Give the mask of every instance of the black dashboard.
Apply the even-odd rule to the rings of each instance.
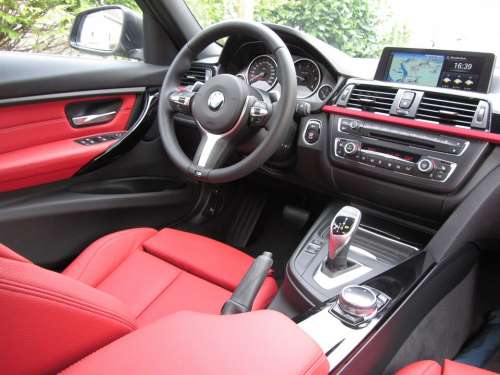
[[[269,25],[285,42],[295,62],[298,89],[297,102],[310,103],[310,113],[296,115],[295,136],[286,148],[292,150],[293,163],[281,168],[271,162],[262,169],[265,174],[329,194],[335,194],[347,200],[405,216],[437,223],[448,215],[479,182],[485,176],[500,164],[495,145],[500,143],[500,77],[494,73],[494,55],[454,51],[386,49],[380,60],[358,59],[346,55],[333,47],[299,31],[282,26]],[[216,61],[217,73],[228,73],[236,75],[246,82],[279,98],[280,86],[276,71],[276,62],[260,42],[238,35],[228,39]],[[431,61],[416,62],[417,67],[427,69],[422,81],[412,80],[411,72],[400,71],[400,66],[394,64],[395,56],[399,65],[407,53],[414,53],[417,59],[431,55]],[[401,75],[404,79],[388,79],[390,69]]]

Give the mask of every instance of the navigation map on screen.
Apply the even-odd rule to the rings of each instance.
[[[387,73],[386,81],[428,86],[436,86],[439,80],[445,57],[442,55],[435,55],[420,53],[397,52],[393,52],[390,63],[390,67]]]

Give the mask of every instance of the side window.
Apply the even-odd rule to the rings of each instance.
[[[140,60],[140,54],[126,56],[109,53],[97,54],[79,47],[69,40],[73,24],[78,14],[93,8],[111,5],[116,5],[129,8],[125,11],[135,13],[140,20],[142,13],[135,0],[4,0],[0,0],[0,51],[11,51],[83,57],[90,57],[108,59],[125,59],[135,61]],[[108,19],[95,17],[81,26],[82,31],[86,40],[92,38],[92,42],[98,47],[106,44],[112,46],[110,39],[118,39],[121,32],[121,24],[112,21],[110,16],[114,15],[112,11],[108,11]],[[116,17],[116,21],[120,22],[120,18]]]

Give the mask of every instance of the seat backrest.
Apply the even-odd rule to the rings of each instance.
[[[136,329],[133,319],[123,304],[113,297],[69,277],[41,268],[4,246],[0,244],[0,368],[3,373],[29,374],[34,373],[54,373],[77,361],[97,349]]]

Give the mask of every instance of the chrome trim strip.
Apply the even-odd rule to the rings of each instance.
[[[74,125],[79,127],[83,127],[96,124],[100,124],[111,121],[117,113],[117,111],[106,112],[108,113],[97,114],[93,114],[81,116],[74,117],[71,119]]]
[[[102,153],[96,157],[80,169],[77,174],[85,173],[88,169],[88,168],[92,168],[92,164],[104,158],[111,153],[124,142],[134,136],[135,131],[138,129],[150,111],[154,103],[159,97],[159,92],[156,92],[153,94],[146,93],[147,97],[144,104],[143,109],[139,116],[135,122],[126,132],[124,136],[119,139]]]
[[[81,91],[61,93],[41,95],[21,97],[15,98],[4,99],[0,99],[0,105],[13,104],[17,104],[29,102],[42,101],[48,100],[59,99],[82,97],[92,96],[109,95],[132,93],[141,93],[145,92],[146,88],[144,87],[133,87],[131,88],[105,89],[95,90]]]
[[[213,149],[218,141],[228,136],[237,130],[241,125],[247,112],[248,106],[250,100],[250,96],[247,96],[240,115],[235,124],[230,130],[225,133],[221,134],[214,134],[209,132],[205,130],[201,124],[197,120],[196,122],[199,128],[202,132],[206,138],[206,142],[203,146],[203,149],[198,160],[197,165],[204,168],[206,164]]]
[[[318,267],[313,277],[314,281],[325,290],[329,290],[338,287],[342,285],[346,285],[363,276],[372,271],[372,268],[364,265],[349,258],[349,260],[357,264],[352,269],[348,269],[347,271],[339,273],[339,275],[335,275],[329,276],[324,274],[321,269],[322,267],[322,262]]]

